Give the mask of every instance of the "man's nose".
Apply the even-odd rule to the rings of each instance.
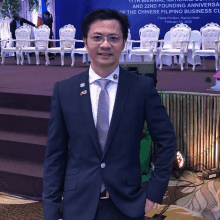
[[[100,46],[102,47],[109,48],[111,47],[111,45],[108,40],[108,38],[104,38],[104,39]]]

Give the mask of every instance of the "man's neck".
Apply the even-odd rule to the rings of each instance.
[[[114,67],[109,67],[103,68],[92,65],[92,64],[91,62],[91,66],[94,72],[101,77],[104,78],[108,77],[110,74],[116,70],[119,64],[112,66]]]

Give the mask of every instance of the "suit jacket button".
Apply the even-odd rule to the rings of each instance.
[[[101,166],[101,168],[105,168],[106,164],[105,166],[105,163],[102,163]]]

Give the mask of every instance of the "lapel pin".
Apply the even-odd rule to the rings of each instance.
[[[113,78],[116,79],[117,79],[117,74],[114,74]]]
[[[81,96],[87,94],[87,90],[85,90],[81,92],[80,95]]]
[[[81,87],[85,87],[85,83],[81,83],[80,86]]]

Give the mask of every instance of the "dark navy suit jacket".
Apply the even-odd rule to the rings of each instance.
[[[10,31],[12,34],[12,38],[15,39],[16,39],[15,32],[17,28],[17,24],[15,19],[14,18],[10,24]],[[20,23],[20,24],[22,27],[24,23],[26,23],[34,27],[36,26],[31,22],[23,18],[21,18]]]
[[[171,123],[165,108],[160,102],[160,98],[154,86],[153,80],[147,77],[138,75],[120,68],[119,80],[115,103],[105,148],[103,154],[100,147],[96,130],[93,119],[90,96],[89,83],[89,72],[88,70],[67,80],[61,81],[55,84],[53,94],[51,100],[51,115],[48,133],[48,140],[45,158],[44,168],[43,191],[44,220],[58,220],[60,211],[60,203],[62,203],[63,220],[92,220],[96,212],[99,201],[102,180],[113,201],[120,210],[127,215],[134,218],[143,215],[146,198],[160,204],[166,191],[172,168],[172,162],[175,155],[175,134]],[[158,144],[157,154],[155,164],[155,168],[148,183],[147,187],[141,186],[141,174],[139,154],[140,150],[140,140],[142,136],[143,126],[145,120],[146,120],[151,137],[154,142]],[[87,90],[87,94],[79,95],[83,90]],[[85,87],[80,87],[80,83],[85,83]],[[101,163],[105,163],[105,168],[101,168]]]

